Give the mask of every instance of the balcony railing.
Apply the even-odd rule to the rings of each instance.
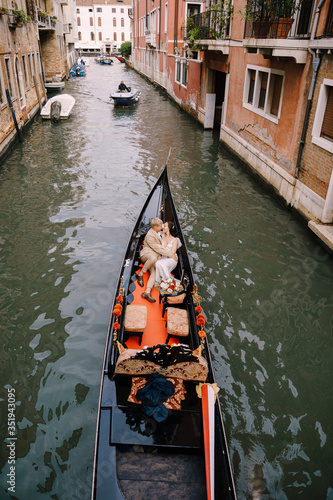
[[[261,0],[248,0],[244,17],[246,21],[245,25],[244,38],[310,38],[312,14],[315,2],[312,0],[305,0],[301,2],[294,1],[277,0],[270,2],[264,2]],[[285,7],[288,3],[288,9]]]
[[[326,24],[323,37],[333,37],[333,0],[331,0],[328,13],[327,18]]]
[[[53,21],[53,18],[49,15],[43,11],[42,11],[36,7],[35,9],[37,22],[38,22],[38,28],[42,30],[55,30],[56,22],[56,20]]]
[[[230,23],[232,12],[224,10],[208,10],[203,13],[197,14],[188,18],[186,27],[182,27],[181,35],[185,39],[201,40],[214,39],[224,39],[230,37]]]

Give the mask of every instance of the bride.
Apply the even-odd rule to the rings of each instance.
[[[167,279],[172,278],[171,273],[175,268],[178,262],[177,249],[181,247],[181,243],[177,235],[174,223],[168,221],[163,224],[162,229],[163,234],[161,239],[162,245],[172,252],[174,258],[170,258],[162,256],[155,264],[156,272],[156,281],[166,280]]]

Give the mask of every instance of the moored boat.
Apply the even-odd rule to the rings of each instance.
[[[235,499],[236,495],[226,438],[209,349],[205,331],[205,320],[197,287],[194,280],[185,241],[170,190],[166,166],[146,201],[133,230],[122,263],[113,301],[104,357],[98,409],[92,488],[92,500],[148,498],[195,499]],[[178,250],[178,260],[171,286],[162,282],[151,293],[156,302],[149,302],[140,296],[143,290],[137,279],[140,268],[139,254],[145,235],[150,228],[150,220],[155,217],[175,223],[181,244]],[[156,383],[161,384],[158,395],[148,399]]]
[[[75,103],[75,98],[68,94],[60,94],[49,99],[43,107],[40,114],[42,118],[47,119],[52,119],[52,104],[57,102],[61,104],[60,113],[60,119],[67,119],[70,115]]]
[[[61,82],[49,82],[45,83],[45,87],[46,91],[50,93],[54,92],[58,92],[62,91],[65,87],[65,82],[59,81]]]
[[[117,58],[119,62],[124,63],[125,63],[125,58],[124,58],[121,56],[116,56],[116,58]]]
[[[109,57],[103,57],[105,58],[101,58],[99,62],[102,65],[112,65],[113,63],[113,59]]]
[[[132,91],[129,86],[130,91],[129,92],[125,91],[124,92],[118,91],[111,94],[110,95],[110,99],[112,99],[116,105],[120,105],[124,106],[136,103],[140,98],[141,94],[141,90],[134,90]]]
[[[85,65],[81,64],[77,64],[73,66],[70,71],[70,75],[73,77],[82,77],[86,75],[86,70]]]

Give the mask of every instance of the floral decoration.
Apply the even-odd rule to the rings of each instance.
[[[158,291],[163,294],[169,294],[182,292],[184,289],[183,285],[177,280],[173,278],[170,278],[166,280],[162,280],[159,282],[157,282],[155,286]]]
[[[204,326],[206,322],[206,319],[202,311],[203,310],[200,304],[202,301],[202,297],[198,294],[198,290],[197,285],[193,285],[193,291],[191,292],[193,296],[193,300],[196,305],[195,310],[197,314],[196,321],[197,326],[200,328],[198,332],[198,335],[201,340],[200,350],[204,348],[205,338],[206,338],[206,334],[204,330]]]

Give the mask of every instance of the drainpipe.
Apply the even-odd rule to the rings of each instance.
[[[295,178],[298,178],[304,146],[305,146],[305,142],[309,119],[312,103],[314,90],[319,68],[320,62],[320,57],[316,57],[316,53],[311,49],[308,50],[312,54],[313,60],[312,62],[313,66],[313,70],[311,83],[304,120],[302,132],[298,154],[295,173]],[[315,35],[318,23],[320,11],[326,0],[320,0],[316,10],[311,36],[310,40],[314,40]]]

